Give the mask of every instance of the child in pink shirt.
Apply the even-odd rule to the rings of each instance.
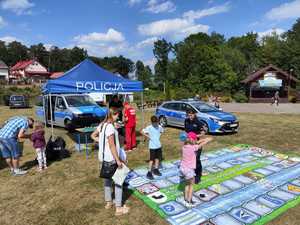
[[[197,134],[193,132],[189,132],[186,136],[185,138],[180,137],[183,142],[184,140],[184,144],[182,148],[182,158],[180,166],[180,171],[184,177],[186,183],[184,195],[184,198],[188,207],[194,206],[193,205],[192,201],[193,191],[193,185],[195,181],[196,158],[196,156],[195,152],[212,140],[211,138],[204,138],[200,140],[197,140]]]

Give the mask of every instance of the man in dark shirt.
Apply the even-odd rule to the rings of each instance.
[[[206,134],[204,133],[206,132],[204,124],[200,121],[198,119],[196,116],[195,112],[191,110],[188,110],[187,113],[187,118],[185,119],[184,126],[185,124],[184,128],[187,133],[189,132],[193,132],[197,134],[198,138],[199,137]],[[202,150],[202,149],[196,152],[196,165],[195,174],[196,174],[195,178],[195,182],[196,184],[200,182],[201,181],[202,171],[202,166],[200,158]]]
[[[113,108],[119,111],[119,116],[118,120],[121,121],[123,120],[123,114],[122,112],[123,108],[123,104],[121,100],[119,99],[117,95],[115,95],[111,98],[113,99],[109,102],[109,108]]]

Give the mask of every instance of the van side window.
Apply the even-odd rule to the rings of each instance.
[[[56,108],[61,109],[65,109],[66,107],[64,101],[62,97],[57,97],[56,104]]]

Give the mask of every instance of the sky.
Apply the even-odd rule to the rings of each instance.
[[[102,57],[123,55],[135,61],[140,60],[153,67],[155,60],[153,54],[153,42],[160,38],[164,38],[173,43],[181,41],[192,33],[204,32],[209,34],[214,31],[222,34],[227,38],[234,36],[241,36],[250,31],[257,32],[260,37],[271,33],[275,31],[279,34],[290,29],[300,15],[300,0],[75,0],[0,0],[0,39],[8,43],[15,40],[19,41],[28,46],[34,44],[43,43],[49,50],[53,45],[62,48],[70,48],[78,46],[86,49],[90,55]]]

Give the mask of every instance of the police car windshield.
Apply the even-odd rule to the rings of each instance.
[[[24,97],[22,96],[12,96],[11,99],[11,101],[23,101],[24,99]]]
[[[214,112],[219,110],[214,107],[204,103],[193,103],[191,104],[201,112]]]
[[[70,107],[74,107],[89,106],[93,106],[97,104],[92,100],[92,98],[86,95],[77,95],[75,96],[66,96],[65,98],[67,102],[67,103]]]

